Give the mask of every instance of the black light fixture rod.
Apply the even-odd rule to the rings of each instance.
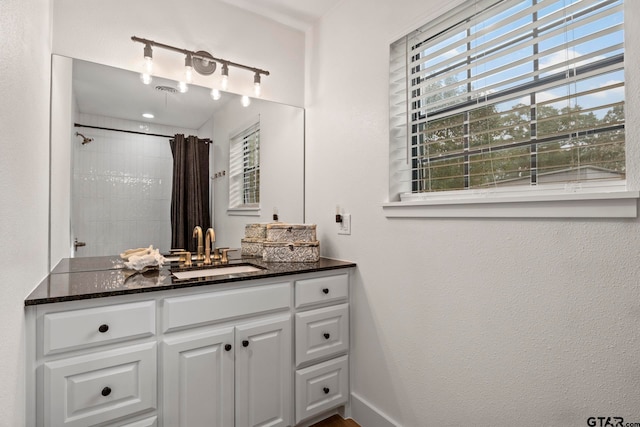
[[[173,46],[134,36],[131,36],[132,41],[180,53],[185,55],[189,54],[193,57],[201,60],[212,61],[230,66],[247,70],[267,76],[270,74],[269,71],[245,65],[237,63],[224,59],[211,56],[205,56],[201,55],[196,52],[178,48]]]

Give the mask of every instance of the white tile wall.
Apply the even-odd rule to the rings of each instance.
[[[168,253],[171,238],[170,213],[172,173],[172,157],[168,138],[76,127],[77,131],[94,140],[82,146],[80,137],[75,139],[72,179],[72,215],[71,226],[74,237],[87,244],[76,251],[76,256],[94,256],[118,254],[129,248],[153,246]],[[197,135],[197,130],[149,124],[81,113],[76,121],[80,124],[170,135],[181,133],[188,135]]]

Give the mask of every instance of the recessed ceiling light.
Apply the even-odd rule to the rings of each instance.
[[[145,118],[152,119],[154,118],[154,115],[151,113],[144,113],[141,115]]]

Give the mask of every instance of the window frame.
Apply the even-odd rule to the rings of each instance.
[[[394,158],[393,150],[399,151],[400,144],[396,142],[394,147],[394,139],[410,138],[410,133],[405,128],[405,135],[399,135],[390,110],[389,194],[389,201],[382,205],[385,216],[393,218],[412,217],[526,217],[569,218],[600,218],[605,217],[632,218],[637,217],[637,200],[640,196],[640,192],[628,190],[629,176],[624,180],[602,185],[594,185],[588,182],[581,185],[544,186],[540,188],[525,186],[506,189],[492,188],[420,193],[412,193],[411,189],[402,191],[398,175],[406,172],[395,166],[399,161],[397,154]],[[446,28],[453,19],[476,2],[464,1],[435,17],[424,19],[434,30]],[[625,150],[627,167],[629,171],[629,146],[632,142],[628,136]],[[625,89],[629,78],[627,59],[625,57]],[[483,5],[493,4],[497,0],[478,0]],[[412,90],[406,76],[404,83],[406,92]],[[393,90],[394,81],[393,72],[390,78],[390,91]],[[407,159],[410,155],[409,150],[410,142],[405,147]],[[625,24],[625,42],[628,38],[627,33],[628,25]],[[399,193],[410,193],[400,200]],[[393,51],[390,49],[390,63],[393,59]],[[629,105],[627,96],[625,100],[625,109]],[[404,37],[394,39],[391,45],[395,43]],[[628,1],[624,1],[625,15]],[[411,120],[406,116],[404,120]]]
[[[260,182],[260,119],[259,117],[232,134],[229,138],[229,172],[228,207],[227,212],[229,215],[260,216],[260,197],[261,193]],[[251,137],[257,134],[257,145],[252,152],[257,155],[257,166],[251,166],[249,172],[244,160],[239,160],[234,163],[234,156],[246,159],[245,146],[251,143]],[[258,178],[257,191],[257,202],[253,203],[245,203],[246,196],[245,191],[247,175],[251,175],[257,173]]]

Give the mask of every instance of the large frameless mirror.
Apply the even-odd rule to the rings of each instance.
[[[281,219],[288,222],[304,222],[304,112],[302,108],[251,98],[249,105],[241,102],[241,96],[223,92],[215,100],[210,88],[191,85],[185,94],[177,91],[177,82],[156,78],[148,85],[142,83],[137,73],[94,63],[54,55],[52,61],[51,150],[51,269],[62,258],[73,257],[115,255],[128,248],[154,246],[164,252],[171,250],[171,229],[170,212],[173,160],[169,140],[177,134],[192,135],[209,142],[209,206],[218,246],[239,247],[246,223],[269,222],[275,209]],[[260,199],[251,209],[229,209],[229,191],[230,141],[241,132],[257,123],[260,128]]]

